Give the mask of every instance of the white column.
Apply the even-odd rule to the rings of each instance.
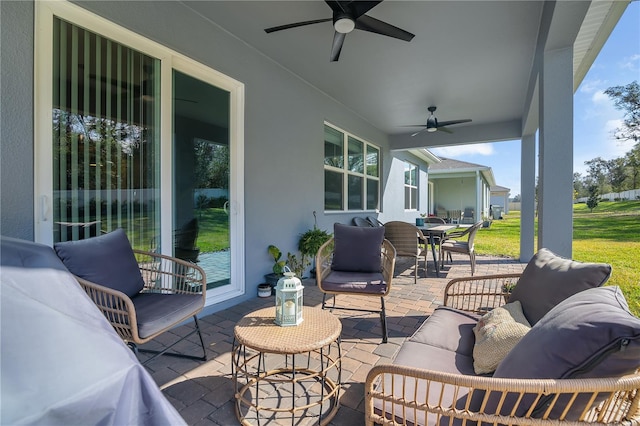
[[[534,230],[535,210],[535,171],[536,151],[535,146],[536,144],[535,135],[525,135],[521,141],[521,219],[520,242],[520,262],[528,262],[534,254],[534,240],[535,234]]]
[[[561,49],[545,52],[540,77],[540,125],[538,215],[538,248],[545,247],[559,255],[569,258],[572,256],[572,224],[573,160],[573,54],[572,46]]]
[[[474,223],[482,219],[483,210],[482,209],[483,182],[481,178],[480,171],[476,171],[476,201],[475,214]]]

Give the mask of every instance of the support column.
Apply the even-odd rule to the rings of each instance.
[[[535,229],[534,225],[536,209],[535,200],[535,164],[536,158],[535,139],[535,135],[525,135],[521,141],[521,211],[520,252],[520,262],[528,262],[534,254],[534,247]]]
[[[483,184],[479,171],[476,171],[476,202],[474,223],[481,220],[483,212],[482,208],[482,204]]]
[[[559,255],[569,258],[572,256],[573,170],[573,50],[571,46],[561,49],[545,52],[540,77],[540,124],[538,211],[538,248],[545,247]]]

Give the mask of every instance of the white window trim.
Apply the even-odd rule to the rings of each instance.
[[[53,225],[51,203],[53,191],[52,175],[53,169],[51,142],[52,102],[53,89],[51,76],[53,60],[52,34],[54,16],[58,17],[144,53],[161,61],[161,88],[160,161],[161,179],[160,183],[161,197],[161,253],[170,255],[172,248],[172,234],[173,210],[171,206],[172,194],[172,126],[171,77],[174,69],[230,92],[230,130],[231,168],[234,172],[230,178],[230,194],[231,260],[231,284],[207,291],[207,306],[245,294],[245,278],[244,189],[244,84],[190,58],[103,18],[67,1],[35,2],[34,95],[34,156],[35,164],[34,171],[35,241],[49,245],[53,245]]]
[[[327,165],[324,165],[324,170],[328,170],[342,174],[345,178],[343,181],[343,193],[344,197],[341,210],[325,210],[324,212],[328,214],[362,212],[362,213],[375,212],[379,212],[381,201],[381,189],[380,185],[381,179],[382,155],[382,151],[380,147],[329,122],[325,121],[324,125],[342,133],[344,137],[343,142],[343,157],[344,159],[343,168],[339,168]],[[366,157],[365,159],[364,172],[360,173],[349,171],[346,166],[346,162],[348,157],[348,141],[349,137],[353,138],[363,143],[365,148],[365,157],[368,146],[375,148],[378,152],[378,176],[366,175]],[[364,204],[367,205],[367,190],[366,192],[367,179],[377,180],[378,184],[378,208],[372,209],[348,209],[348,176],[351,175],[363,177],[365,186],[364,193]]]
[[[405,188],[415,188],[416,196],[415,203],[416,207],[417,208],[413,209],[412,208],[403,210],[406,212],[417,212],[419,208],[419,179],[420,167],[416,164],[406,160],[403,160],[403,193],[406,198],[406,193]],[[404,178],[404,174],[406,170],[406,164],[411,166],[416,169],[415,177],[415,181],[416,179],[415,185],[410,185],[406,183]],[[406,199],[404,200],[406,205]]]

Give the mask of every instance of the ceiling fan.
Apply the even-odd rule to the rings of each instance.
[[[332,62],[338,61],[340,54],[346,35],[355,29],[371,32],[406,41],[410,41],[415,36],[413,34],[387,23],[368,16],[366,13],[382,1],[335,1],[325,0],[333,12],[333,17],[300,22],[264,29],[266,33],[270,33],[283,30],[325,22],[333,21],[334,31],[335,29],[330,58]]]
[[[447,121],[438,121],[434,114],[437,108],[436,106],[429,106],[428,110],[430,114],[427,120],[426,125],[412,125],[407,127],[425,127],[425,128],[411,135],[412,137],[416,135],[425,131],[429,132],[442,131],[449,133],[453,132],[445,126],[447,126],[464,123],[473,121],[470,119],[463,119]]]

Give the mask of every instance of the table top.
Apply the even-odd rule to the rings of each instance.
[[[426,232],[436,233],[436,232],[440,233],[448,231],[454,229],[458,228],[458,225],[454,224],[425,224],[424,227],[420,227],[421,231]]]
[[[275,324],[275,306],[257,310],[246,315],[238,321],[234,329],[235,336],[239,343],[261,352],[291,354],[308,352],[319,349],[330,344],[339,338],[342,328],[340,320],[329,312],[315,307],[303,306],[303,322],[296,326],[283,327]]]

